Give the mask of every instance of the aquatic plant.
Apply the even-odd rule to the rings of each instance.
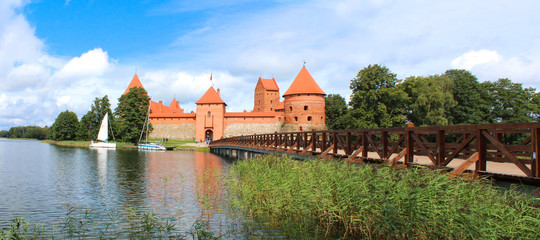
[[[234,162],[229,171],[229,184],[231,203],[234,207],[261,222],[266,222],[279,227],[292,238],[352,238],[387,239],[538,239],[540,226],[539,198],[497,188],[487,180],[470,181],[458,178],[453,178],[443,172],[422,167],[412,167],[408,169],[398,169],[386,166],[354,165],[334,160],[322,160],[296,161],[287,157],[265,156],[260,158]]]

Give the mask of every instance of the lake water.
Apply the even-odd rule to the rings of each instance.
[[[168,151],[169,152],[142,152],[134,150],[118,150],[60,147],[35,141],[0,139],[0,227],[7,228],[14,217],[21,217],[33,224],[42,223],[49,227],[52,223],[58,225],[66,216],[69,207],[76,209],[74,214],[78,217],[83,215],[84,210],[88,209],[98,225],[106,219],[111,210],[125,217],[133,209],[146,209],[155,213],[161,218],[176,217],[175,228],[183,233],[190,230],[197,219],[201,219],[201,208],[214,208],[211,214],[206,214],[211,229],[224,232],[232,225],[222,212],[217,205],[222,205],[223,195],[219,179],[211,177],[227,172],[229,164],[226,160],[209,153]],[[118,229],[128,226],[124,217],[120,222]],[[201,197],[205,199],[205,203],[201,205]]]

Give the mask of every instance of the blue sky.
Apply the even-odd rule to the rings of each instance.
[[[253,105],[253,91],[258,77],[275,77],[283,94],[302,67],[304,59],[309,70],[326,94],[337,93],[348,98],[350,81],[358,71],[370,64],[383,64],[403,79],[409,76],[441,74],[448,69],[461,68],[469,70],[482,81],[492,81],[506,77],[527,87],[540,88],[540,18],[537,13],[540,3],[534,0],[514,1],[493,0],[415,1],[379,0],[293,1],[252,1],[248,0],[222,1],[133,0],[129,1],[81,0],[54,1],[50,0],[1,0],[0,5],[0,130],[6,130],[13,126],[36,125],[51,125],[60,112],[69,109],[81,117],[88,111],[94,98],[108,95],[114,106],[136,72],[153,99],[170,103],[175,96],[186,111],[196,110],[194,102],[210,87],[209,74],[213,73],[215,86],[221,89],[222,97],[228,104],[227,111],[251,110]]]

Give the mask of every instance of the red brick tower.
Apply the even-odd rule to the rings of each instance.
[[[210,87],[204,95],[196,102],[195,102],[197,106],[196,111],[196,128],[195,130],[196,140],[206,140],[208,137],[212,140],[219,139],[223,136],[224,130],[224,119],[226,103],[221,99],[219,93],[219,88],[217,93],[213,87]]]
[[[320,130],[325,129],[325,92],[320,88],[306,68],[304,66],[299,73],[289,88],[283,96],[284,98],[284,110],[285,124],[289,125],[288,128],[289,131],[302,130],[304,131],[313,129]]]
[[[256,87],[255,86],[254,107],[253,112],[274,112],[279,105],[279,98],[280,100],[279,92],[279,88],[274,78],[270,79],[263,79],[259,77]]]

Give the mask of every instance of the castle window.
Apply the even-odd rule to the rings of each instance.
[[[307,118],[308,121],[311,121],[312,119],[311,115],[310,117],[309,115]]]
[[[208,117],[211,117],[211,113],[212,112],[208,111]]]
[[[270,108],[270,111],[273,111],[273,108]]]
[[[294,117],[296,122],[297,120],[298,122],[298,117]]]
[[[308,106],[306,105],[304,106],[304,110],[308,111],[306,110],[308,110]]]
[[[289,107],[290,111],[294,110],[293,109],[292,106]]]
[[[271,99],[270,101],[271,105],[273,102]]]

